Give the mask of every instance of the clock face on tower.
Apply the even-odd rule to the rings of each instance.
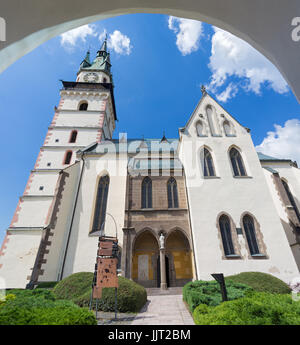
[[[94,72],[90,72],[90,73],[85,74],[83,78],[85,82],[97,82],[99,78],[98,74]]]

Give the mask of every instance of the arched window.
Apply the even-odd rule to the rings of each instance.
[[[293,196],[291,192],[287,182],[285,180],[281,179],[281,180],[286,192],[291,205],[292,205],[294,209],[296,214],[299,221],[300,223],[300,214],[297,205]]]
[[[75,143],[76,141],[78,132],[75,130],[74,129],[71,133],[69,143]]]
[[[245,215],[243,218],[243,223],[244,229],[246,236],[247,241],[250,252],[251,255],[255,255],[260,253],[256,237],[254,221],[252,217],[249,215]]]
[[[106,213],[107,201],[109,185],[109,176],[105,175],[105,176],[101,177],[98,184],[96,202],[94,214],[94,218],[92,232],[103,230],[104,226]]]
[[[176,181],[174,177],[172,177],[168,180],[167,184],[168,198],[168,208],[178,208],[178,196],[177,185]]]
[[[150,178],[149,177],[145,177],[142,183],[142,208],[152,208],[152,182]]]
[[[232,136],[232,134],[233,134],[231,125],[228,120],[225,120],[223,123],[224,132],[226,136]]]
[[[244,167],[243,161],[241,155],[237,149],[233,148],[230,151],[230,158],[232,166],[234,172],[234,176],[246,176],[246,171]]]
[[[88,103],[85,101],[83,102],[79,105],[79,110],[82,111],[86,111],[88,108]]]
[[[203,121],[198,121],[196,124],[196,128],[197,136],[201,137],[205,136],[205,132],[203,123],[201,122]]]
[[[224,251],[224,253],[226,256],[235,254],[234,247],[232,239],[231,229],[230,220],[228,216],[224,215],[222,215],[219,220],[219,223],[221,235]]]
[[[215,120],[215,116],[214,111],[210,105],[209,104],[206,108],[206,113],[212,137],[217,135],[217,126]]]
[[[73,151],[72,153],[72,151],[67,151],[65,155],[64,162],[64,164],[70,164],[72,156]]]
[[[213,162],[211,154],[206,148],[204,148],[203,153],[203,175],[206,176],[215,176],[215,171]]]

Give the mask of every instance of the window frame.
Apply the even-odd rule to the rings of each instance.
[[[168,208],[175,209],[179,208],[178,191],[177,182],[176,180],[172,175],[167,182],[167,194],[168,204]]]
[[[229,151],[229,157],[234,177],[248,177],[247,172],[243,158],[241,152],[235,147],[231,147]],[[234,152],[234,155],[231,153]],[[243,168],[243,172],[241,171]]]
[[[148,176],[147,176],[142,180],[141,189],[141,208],[144,209],[151,209],[153,205],[152,194],[152,179]]]
[[[91,234],[100,231],[104,228],[106,218],[106,214],[108,198],[110,179],[108,174],[105,174],[100,177],[98,181],[96,192],[96,196],[94,205],[93,214],[92,227],[90,233]]]

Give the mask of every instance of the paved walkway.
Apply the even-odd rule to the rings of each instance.
[[[137,315],[131,323],[131,325],[194,325],[192,317],[182,299],[182,295],[176,294],[178,295],[152,295],[148,296],[146,305],[143,308]]]

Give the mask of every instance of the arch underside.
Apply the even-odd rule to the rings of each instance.
[[[151,230],[145,230],[138,234],[135,239],[132,254],[132,279],[142,285],[149,288],[159,287],[161,282],[160,275],[160,251],[157,237],[155,235]],[[164,254],[166,259],[166,275],[168,287],[182,286],[192,280],[193,276],[191,251],[189,241],[182,231],[178,230],[172,230],[166,237]]]
[[[221,28],[246,41],[270,60],[280,71],[291,87],[298,99],[300,98],[300,70],[298,66],[299,46],[291,39],[292,20],[299,11],[299,0],[291,0],[287,3],[277,0],[251,0],[228,0],[225,7],[219,0],[204,0],[200,1],[192,0],[181,1],[167,0],[145,0],[142,5],[138,0],[124,0],[121,7],[119,1],[100,2],[96,0],[85,0],[85,7],[80,0],[66,0],[60,3],[56,0],[39,2],[32,0],[26,0],[26,6],[16,12],[16,8],[21,7],[18,0],[1,3],[0,8],[1,15],[6,21],[6,42],[0,42],[3,48],[0,52],[0,73],[12,63],[47,40],[79,26],[119,15],[135,13],[157,13],[199,20]]]

